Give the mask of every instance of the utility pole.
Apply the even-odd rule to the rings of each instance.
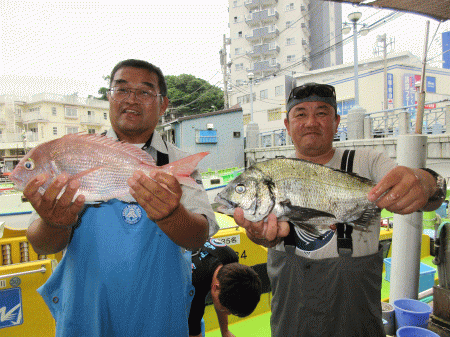
[[[223,76],[224,94],[224,109],[225,109],[229,108],[228,91],[228,83],[227,78],[228,80],[227,59],[227,46],[231,43],[230,39],[226,38],[226,36],[224,33],[223,38],[223,48],[219,51],[220,57],[220,63],[222,67]]]
[[[376,53],[378,54],[379,52],[378,48],[379,46],[382,50],[384,63],[384,100],[383,109],[386,110],[388,109],[388,99],[387,78],[387,49],[388,45],[393,44],[392,39],[391,42],[387,43],[387,37],[385,32],[384,34],[380,35],[377,36],[377,43],[381,43],[381,48],[378,44],[377,47]]]

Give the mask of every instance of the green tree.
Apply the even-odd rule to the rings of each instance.
[[[108,87],[102,87],[98,90],[98,94],[102,95],[96,99],[98,99],[107,101],[108,100],[107,96],[107,92],[108,88],[109,88],[110,75],[106,75],[108,76],[103,76],[103,78],[107,83],[107,85]]]
[[[204,80],[188,74],[182,74],[178,76],[171,75],[166,76],[166,80],[168,89],[168,97],[171,103],[171,108],[177,112],[180,112],[186,115],[192,114],[196,114],[219,110],[223,109],[224,105],[223,98],[223,91],[219,88],[210,84]]]

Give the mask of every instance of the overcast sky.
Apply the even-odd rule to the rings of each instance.
[[[115,63],[128,58],[138,58],[147,60],[161,67],[165,75],[193,74],[214,84],[221,84],[222,77],[219,61],[219,54],[223,41],[223,33],[229,37],[227,0],[158,1],[159,5],[152,1],[128,0],[124,1],[108,0],[89,1],[61,0],[48,1],[38,0],[26,1],[0,0],[0,94],[11,93],[33,94],[43,92],[66,94],[78,92],[80,96],[95,95],[101,86],[107,86],[102,76],[108,75]],[[422,58],[426,18],[413,15],[404,15],[398,19],[359,39],[358,44],[360,59],[371,57],[377,35],[387,32],[389,38],[395,38],[395,51],[408,50]],[[363,16],[361,23],[371,23],[386,15],[388,12],[362,8]],[[449,23],[443,23],[439,28],[439,33],[434,40],[432,54],[440,55],[441,32],[449,29]],[[345,62],[352,62],[353,43],[344,46]],[[431,19],[430,41],[439,24]],[[344,20],[352,9],[351,5],[344,5]]]

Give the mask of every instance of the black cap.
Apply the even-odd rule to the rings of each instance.
[[[333,86],[325,84],[312,83],[307,83],[292,89],[286,105],[287,114],[289,114],[289,111],[296,105],[303,102],[317,102],[317,101],[326,103],[330,105],[334,108],[337,114],[337,107],[335,90]]]

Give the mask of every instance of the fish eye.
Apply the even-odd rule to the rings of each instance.
[[[30,170],[30,171],[34,169],[35,167],[34,161],[31,159],[28,160],[28,161],[24,163],[24,165],[25,169]]]
[[[240,194],[244,193],[246,191],[246,187],[242,184],[238,184],[235,188],[235,191]]]

